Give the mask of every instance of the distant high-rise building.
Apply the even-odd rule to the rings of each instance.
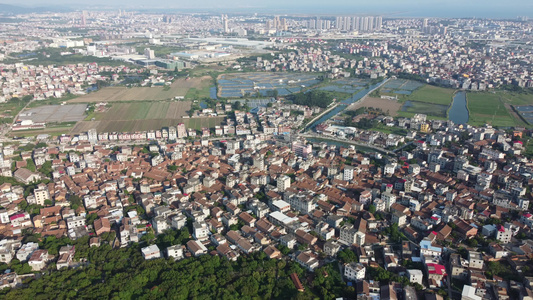
[[[368,31],[373,31],[374,29],[374,17],[370,16],[366,18],[368,18]]]
[[[154,50],[152,50],[149,48],[145,48],[144,51],[144,55],[145,55],[147,59],[153,59],[155,58],[155,54]]]
[[[378,32],[379,31],[382,29],[382,17],[380,16],[379,15],[376,19],[376,24],[375,28]]]
[[[228,16],[223,14],[222,16],[223,28],[224,33],[229,33],[229,29]]]
[[[358,31],[360,30],[360,26],[361,18],[359,17],[354,17],[352,21],[353,26],[352,27],[353,30]]]
[[[87,23],[87,13],[86,11],[82,11],[81,21],[81,25],[85,26]]]
[[[353,27],[353,18],[351,17],[346,17],[345,16],[344,21],[343,29],[347,31],[351,30]]]
[[[280,27],[279,29],[283,31],[286,31],[288,28],[287,22],[285,18],[284,18],[282,19],[281,20]]]

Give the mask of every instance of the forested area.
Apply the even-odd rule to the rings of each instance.
[[[332,103],[334,98],[335,98],[334,93],[323,91],[317,90],[314,90],[303,93],[298,93],[287,96],[286,98],[292,101],[294,104],[312,106],[317,106],[321,108],[326,108]]]
[[[217,256],[205,255],[198,258],[188,258],[177,261],[166,259],[144,260],[138,244],[119,249],[113,249],[106,244],[100,247],[83,248],[83,255],[87,257],[86,265],[76,269],[52,271],[38,279],[31,280],[22,288],[0,291],[0,298],[7,299],[157,299],[167,298],[178,299],[273,299],[312,299],[317,297],[323,299],[333,299],[337,296],[354,296],[354,289],[343,282],[336,263],[317,269],[315,273],[307,273],[301,266],[294,262],[268,259],[262,251],[250,256],[241,256],[235,263]],[[305,292],[298,292],[290,278],[290,274],[296,272],[306,287]]]

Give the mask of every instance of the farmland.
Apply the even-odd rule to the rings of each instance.
[[[205,127],[213,128],[215,125],[219,125],[223,121],[224,117],[217,117],[189,118],[187,113],[191,107],[191,102],[187,101],[169,101],[145,102],[114,103],[108,111],[101,113],[96,113],[93,115],[94,121],[84,121],[77,123],[71,133],[85,132],[90,129],[95,127],[98,132],[130,132],[152,130],[159,129],[163,127],[175,126],[179,123],[185,123],[187,127],[198,129]]]
[[[348,109],[351,110],[356,110],[359,108],[364,107],[375,108],[380,109],[391,116],[397,116],[398,112],[401,108],[402,104],[397,101],[393,100],[384,99],[378,98],[366,97],[361,100],[351,105]]]
[[[130,88],[126,87],[107,87],[95,92],[70,100],[69,103],[85,103],[108,102],[135,101],[154,101],[169,100],[178,97],[186,97],[190,91],[198,91],[188,95],[192,97],[196,95],[200,97],[206,95],[206,89],[209,96],[209,88],[212,84],[212,79],[208,76],[203,77],[184,79],[176,79],[170,86],[164,87],[134,87]]]
[[[447,110],[452,102],[455,90],[423,84],[419,82],[402,79],[393,79],[388,82],[379,90],[378,94],[397,97],[399,103],[404,103],[396,114],[392,114],[402,117],[411,117],[418,113],[427,114],[429,119],[439,119],[443,120],[447,119]],[[384,112],[388,110],[392,112],[396,110],[393,104],[390,109],[384,109]]]
[[[447,114],[446,114],[448,107],[447,105],[443,105],[424,102],[416,101],[407,101],[402,107],[400,112],[398,112],[398,116],[405,117],[412,117],[416,114],[426,114],[429,119],[438,119],[443,120],[447,119]]]
[[[163,119],[174,119],[182,117],[186,115],[191,106],[190,101],[179,101],[169,102],[160,101],[156,102],[143,102],[117,103],[113,104],[109,110],[103,113],[97,113],[93,116],[96,121],[136,120]]]
[[[509,102],[514,103],[522,103],[526,102],[525,99],[516,98],[505,100],[501,93],[477,92],[472,92],[467,94],[467,104],[470,116],[469,124],[476,126],[481,126],[485,124],[490,124],[494,126],[510,127],[518,125],[525,125],[525,123],[510,113],[507,103]]]
[[[424,85],[424,86],[414,91],[411,95],[407,96],[405,100],[415,101],[435,104],[448,106],[451,104],[453,95],[455,90],[428,85]]]

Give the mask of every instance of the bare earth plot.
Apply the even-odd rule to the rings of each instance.
[[[349,110],[356,110],[361,107],[378,108],[382,110],[383,112],[387,113],[391,116],[396,116],[401,108],[403,104],[395,100],[382,99],[380,98],[366,97],[354,104],[349,107]]]
[[[172,83],[169,87],[135,87],[131,88],[125,87],[107,87],[95,92],[70,100],[69,103],[84,103],[107,102],[134,101],[144,101],[153,100],[157,101],[174,99],[176,97],[185,97],[190,90],[193,89],[199,90],[207,88],[211,85],[211,77],[207,76],[202,77],[185,79],[178,79]]]

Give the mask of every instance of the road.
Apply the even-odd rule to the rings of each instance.
[[[299,136],[307,138],[315,138],[334,141],[359,146],[370,148],[383,153],[393,156],[397,155],[393,152],[376,146],[358,142],[352,140],[344,139],[322,135],[315,133],[305,133],[303,134],[299,134]]]

